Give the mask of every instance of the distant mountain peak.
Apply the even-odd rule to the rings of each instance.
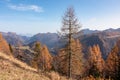
[[[91,30],[87,28],[88,29],[84,29],[81,31],[85,34],[89,34],[101,32],[98,30]]]

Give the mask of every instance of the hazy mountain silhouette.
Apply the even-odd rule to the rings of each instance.
[[[82,43],[85,49],[89,47],[89,46],[93,46],[94,44],[98,44],[100,47],[102,54],[104,57],[105,58],[106,58],[111,49],[115,44],[116,42],[120,37],[120,28],[117,29],[113,29],[112,28],[102,31],[95,30],[83,29],[77,36],[78,39],[81,40]],[[7,41],[9,43],[15,46],[22,45],[26,45],[30,44],[29,45],[37,41],[41,42],[41,43],[46,45],[51,51],[51,48],[53,53],[54,51],[53,49],[57,47],[60,47],[58,46],[62,44],[59,41],[58,34],[56,33],[39,33],[31,37],[16,35],[18,34],[10,32],[6,33],[2,32],[3,36]],[[82,36],[81,37],[80,33],[83,32]],[[84,50],[84,52],[88,52],[86,51]]]
[[[25,40],[26,41],[30,38],[26,36],[22,36],[17,34],[13,32],[7,32],[9,33],[1,32],[3,36],[7,41],[9,43],[12,45],[16,46],[20,46],[25,44]]]
[[[27,44],[33,43],[33,42],[37,41],[41,42],[41,43],[46,45],[50,48],[56,47],[55,46],[58,41],[58,35],[55,33],[39,33],[30,38],[27,42]]]

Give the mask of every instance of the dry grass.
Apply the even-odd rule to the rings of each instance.
[[[61,76],[56,72],[52,71],[48,73],[45,73],[46,76],[50,78],[50,80],[68,80],[65,76]]]
[[[5,55],[7,54],[0,53],[0,80],[69,80],[65,77],[61,76],[56,72],[53,71],[49,72],[41,73],[41,72],[38,74],[36,69],[32,68],[26,64],[16,59],[11,56]],[[98,78],[96,79],[91,76],[89,77],[87,77],[79,80],[112,80],[110,79],[106,79]],[[77,80],[75,79],[70,79],[73,80]]]
[[[91,74],[91,76],[83,78],[82,80],[111,80],[113,79],[108,79],[102,78],[98,77],[100,78],[94,78]]]
[[[38,74],[36,69],[32,68],[26,64],[16,59],[11,56],[9,56],[5,54],[0,52],[0,80],[67,80],[65,77],[61,76],[57,73],[53,71],[52,72],[40,73]]]
[[[26,64],[19,61],[20,60],[15,59],[12,57],[5,55],[7,54],[0,53],[0,80],[51,80],[49,78],[43,75],[37,74],[36,69],[30,67]]]

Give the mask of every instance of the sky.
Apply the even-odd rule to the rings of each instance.
[[[69,6],[73,6],[74,7],[76,16],[79,20],[79,21],[82,25],[82,29],[84,29],[88,28],[94,30],[102,30],[110,28],[120,28],[120,0],[0,0],[0,31],[5,32],[15,32],[19,34],[33,34],[40,33],[53,32],[57,32],[62,26],[62,22],[61,24],[62,18],[62,17],[64,14],[64,13]]]

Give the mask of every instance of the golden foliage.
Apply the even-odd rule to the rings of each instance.
[[[110,76],[115,79],[120,79],[119,74],[120,76],[120,44],[119,46],[120,42],[120,39],[115,46],[113,48],[111,52],[110,52],[106,61],[106,70],[107,76]]]
[[[51,65],[52,61],[52,57],[51,54],[50,54],[48,49],[47,46],[43,45],[45,46],[41,46],[41,45],[38,41],[35,46],[34,51],[36,51],[35,57],[34,57],[32,61],[32,65],[37,68],[39,68],[43,70],[43,71],[46,70],[50,70],[52,67],[52,63]],[[37,67],[37,66],[38,66],[39,67]]]
[[[83,67],[83,56],[81,48],[81,43],[80,45],[79,40],[76,40],[72,39],[71,48],[72,53],[71,60],[71,72],[72,76],[79,75],[82,73]],[[68,47],[65,48],[60,50],[57,56],[56,56],[54,61],[56,61],[56,65],[55,66],[58,71],[63,74],[66,74],[67,76],[68,72],[68,65],[69,67],[68,62],[68,58],[69,60],[68,55],[68,51],[69,53]]]
[[[103,71],[105,67],[105,63],[102,57],[101,52],[99,46],[100,45],[94,45],[94,46],[89,48],[89,60],[88,60],[90,65],[90,69],[91,68],[98,73],[98,74],[103,72]],[[96,73],[94,72],[92,71],[92,73]],[[93,69],[94,67],[96,70]]]
[[[89,75],[91,75],[95,77],[98,77],[103,76],[104,71],[105,67],[105,63],[102,57],[101,52],[99,46],[100,45],[94,45],[94,46],[89,48],[89,56],[88,60],[89,64]]]
[[[6,54],[9,54],[10,56],[10,51],[9,46],[5,39],[3,38],[1,32],[0,35],[0,52],[2,52]]]

